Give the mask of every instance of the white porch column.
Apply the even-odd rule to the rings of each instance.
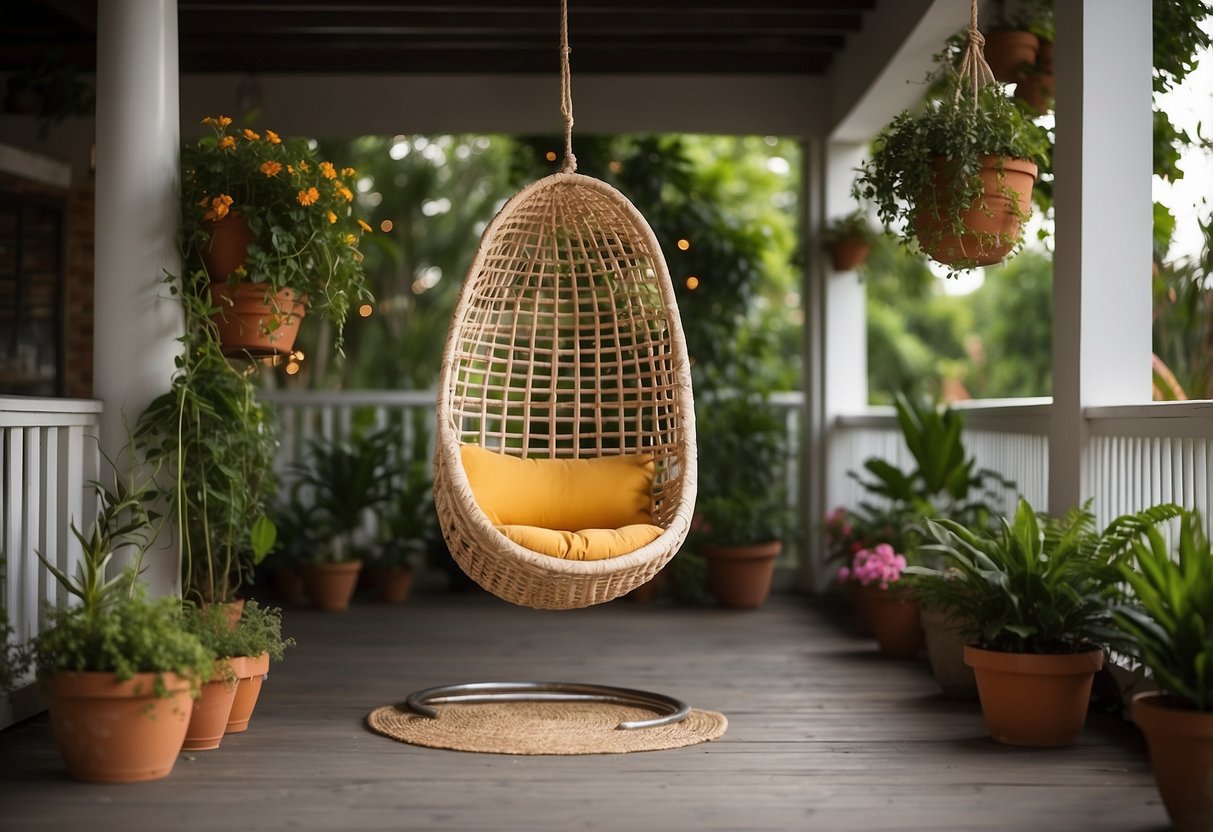
[[[1083,412],[1085,407],[1149,402],[1151,395],[1152,118],[1151,113],[1152,40],[1150,3],[1145,0],[1070,0],[1056,4],[1056,127],[1055,168],[1056,239],[1053,298],[1053,413],[1050,437],[1049,510],[1058,514],[1080,503],[1090,490],[1083,482],[1087,433]]]
[[[176,237],[178,223],[179,135],[177,7],[175,0],[109,0],[98,4],[97,40],[95,313],[94,333],[94,395],[104,402],[100,439],[102,449],[113,458],[127,442],[126,422],[132,426],[150,400],[169,386],[182,325],[178,304],[170,298],[162,281],[166,269],[176,274],[179,268]],[[167,550],[159,546],[148,555],[146,576],[153,595],[177,591],[177,555],[175,543]]]
[[[866,145],[847,142],[813,141],[806,145],[805,163],[806,177],[804,191],[807,203],[806,256],[804,296],[806,337],[805,385],[808,408],[804,467],[807,522],[817,525],[830,509],[828,492],[829,472],[836,463],[830,456],[830,434],[838,415],[863,410],[868,402],[866,319],[866,289],[856,272],[834,272],[822,243],[822,231],[828,222],[852,212],[856,206],[850,192],[856,169],[865,157]],[[823,569],[823,540],[813,524],[807,530],[806,585],[815,590],[825,589],[830,579]]]

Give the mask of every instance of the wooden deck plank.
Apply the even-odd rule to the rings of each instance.
[[[1052,830],[1069,828],[1131,832],[1166,828],[1141,741],[1128,724],[1094,714],[1078,746],[1048,751],[1005,747],[989,741],[977,706],[940,699],[923,663],[881,661],[871,643],[852,635],[829,606],[787,596],[754,613],[618,603],[565,615],[517,609],[483,596],[432,595],[393,608],[365,604],[342,616],[288,609],[285,628],[301,642],[271,674],[249,733],[227,737],[218,751],[183,756],[169,780],[132,786],[82,785],[68,781],[43,717],[0,732],[0,830],[112,829],[133,820],[138,828],[218,829],[681,830]],[[460,681],[528,678],[593,681],[659,690],[729,715],[731,728],[719,742],[672,751],[600,757],[517,757],[463,754],[408,746],[371,734],[362,725],[367,711],[418,688]]]

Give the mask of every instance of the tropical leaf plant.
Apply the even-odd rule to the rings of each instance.
[[[917,596],[926,604],[948,609],[965,636],[984,649],[1008,652],[1047,654],[1079,652],[1112,640],[1112,605],[1121,597],[1118,553],[1122,533],[1129,527],[1145,528],[1166,510],[1115,521],[1105,535],[1099,535],[1089,503],[1055,519],[1038,513],[1022,498],[1012,519],[1001,518],[994,532],[974,531],[951,519],[925,521],[930,542],[921,548],[942,556],[941,569],[914,566],[907,569]]]
[[[1116,607],[1114,611],[1115,624],[1123,635],[1116,646],[1148,670],[1163,690],[1201,711],[1213,712],[1213,552],[1199,512],[1183,511],[1180,518],[1173,546],[1158,528],[1147,528],[1131,545],[1132,556],[1120,564],[1120,575],[1131,589],[1131,600]]]

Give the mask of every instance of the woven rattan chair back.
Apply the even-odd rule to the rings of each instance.
[[[446,342],[440,382],[434,492],[443,533],[454,558],[468,575],[494,594],[520,605],[551,609],[582,607],[614,599],[653,577],[681,546],[689,528],[696,488],[696,457],[689,363],[671,281],[662,252],[648,223],[621,193],[598,179],[564,171],[538,181],[514,196],[486,229],[463,287]],[[600,561],[567,561],[521,548],[496,530],[475,502],[461,463],[460,446],[467,443],[518,457],[579,458],[641,453],[651,455],[657,464],[651,499],[654,523],[665,530],[654,542],[632,553]]]

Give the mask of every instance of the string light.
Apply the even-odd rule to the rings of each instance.
[[[395,224],[390,219],[384,219],[380,224],[380,230],[385,233],[391,232]]]
[[[544,155],[548,162],[552,162],[556,161],[557,157],[557,152],[550,150]]]
[[[372,316],[373,308],[370,304],[362,304],[359,308],[359,315],[364,318]]]
[[[685,251],[689,250],[690,244],[689,240],[683,238],[678,240],[676,244],[678,249]]]
[[[693,291],[699,287],[700,281],[697,276],[691,275],[686,278],[685,284],[688,290]]]
[[[286,365],[285,372],[289,375],[293,375],[297,374],[300,370],[300,365],[293,361]]]

